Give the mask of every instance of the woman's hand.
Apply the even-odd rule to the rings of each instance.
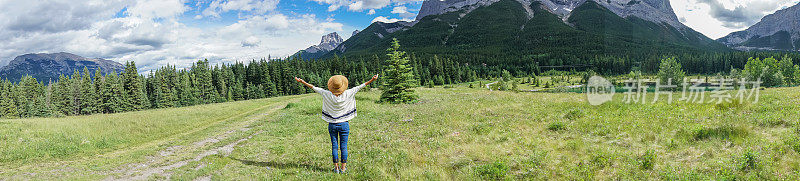
[[[306,82],[302,79],[295,77],[294,76],[295,81],[296,81],[304,85],[309,88],[313,88],[314,86]]]
[[[370,80],[365,83],[367,85],[369,85],[370,84],[378,78],[378,74],[377,74],[373,76]]]

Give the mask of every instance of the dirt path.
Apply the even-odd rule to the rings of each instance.
[[[199,161],[206,157],[213,155],[222,155],[227,156],[241,143],[263,132],[263,130],[254,130],[253,127],[257,126],[259,122],[283,108],[289,103],[297,102],[307,96],[296,96],[277,102],[270,103],[223,119],[215,120],[208,124],[190,129],[163,139],[155,140],[146,143],[93,156],[71,160],[27,165],[14,169],[19,171],[11,177],[15,180],[23,180],[40,178],[58,178],[62,179],[77,178],[95,178],[99,176],[105,180],[146,180],[150,179],[169,180],[174,169],[180,168],[194,161]],[[115,164],[123,164],[110,169],[104,168],[97,170],[84,165],[101,164]],[[142,160],[141,156],[133,161],[137,163],[129,163],[121,161],[135,155],[139,155],[146,154]]]
[[[222,133],[213,135],[186,145],[175,145],[162,150],[157,154],[148,157],[146,162],[125,165],[116,170],[111,171],[108,175],[122,175],[120,176],[109,176],[103,180],[145,180],[154,176],[169,180],[172,175],[172,170],[185,166],[191,162],[195,161],[199,161],[208,156],[220,154],[227,156],[234,150],[237,145],[263,132],[263,129],[252,133],[248,133],[257,121],[263,121],[265,117],[283,108],[290,102],[297,102],[301,98],[295,98],[285,101],[269,105],[232,117],[231,119],[240,118],[248,120],[241,121],[237,124],[228,125],[222,130],[228,130]],[[185,133],[175,136],[178,138],[192,133],[201,131],[214,125],[202,128],[197,128]],[[117,155],[134,150],[130,149],[127,151],[119,151],[122,153],[112,153],[107,155]],[[229,142],[221,146],[217,146],[221,142],[226,140]],[[149,143],[150,146],[161,145],[157,143]],[[265,111],[260,111],[267,107],[273,107]],[[153,142],[165,142],[168,140],[161,140]]]

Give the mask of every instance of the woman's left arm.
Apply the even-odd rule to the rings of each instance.
[[[378,78],[378,74],[377,74],[373,76],[370,80],[365,83],[365,85],[369,85],[370,84]]]

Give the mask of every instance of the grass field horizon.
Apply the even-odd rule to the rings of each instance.
[[[320,118],[320,98],[313,94],[134,112],[73,117],[0,120],[0,178],[13,180],[26,179],[119,179],[150,180],[154,179],[193,180],[201,179],[266,180],[352,179],[357,180],[529,180],[551,179],[580,180],[652,179],[671,180],[741,179],[800,180],[800,126],[798,122],[800,106],[800,87],[763,89],[759,103],[696,104],[683,102],[646,104],[624,104],[618,94],[611,102],[598,106],[586,104],[585,93],[539,93],[500,91],[489,91],[484,88],[467,88],[467,83],[453,86],[415,89],[422,100],[418,104],[376,105],[380,91],[364,91],[357,95],[359,115],[351,121],[350,156],[347,175],[331,173],[329,140],[325,123]]]

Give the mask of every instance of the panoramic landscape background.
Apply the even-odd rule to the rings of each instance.
[[[374,180],[522,180],[562,179],[757,180],[794,180],[799,178],[800,126],[798,109],[800,76],[800,2],[789,0],[770,1],[684,0],[340,0],[276,1],[271,0],[159,1],[0,1],[0,41],[0,87],[0,179],[158,180],[337,179]],[[312,90],[294,81],[296,76],[323,88],[332,75],[346,75],[352,88],[377,75],[381,78],[357,95],[359,117],[353,120],[350,172],[338,175],[330,171],[328,138],[320,117],[321,103]],[[634,92],[650,99],[661,94],[655,85],[683,85],[708,95],[736,95],[736,89],[758,92],[755,98],[714,101],[655,101],[638,104],[624,101]],[[600,106],[591,106],[586,100],[589,80],[601,76],[619,93]],[[682,99],[687,95],[676,88],[669,95]],[[405,94],[402,101],[390,99],[396,91]],[[641,81],[633,90],[631,80]]]

